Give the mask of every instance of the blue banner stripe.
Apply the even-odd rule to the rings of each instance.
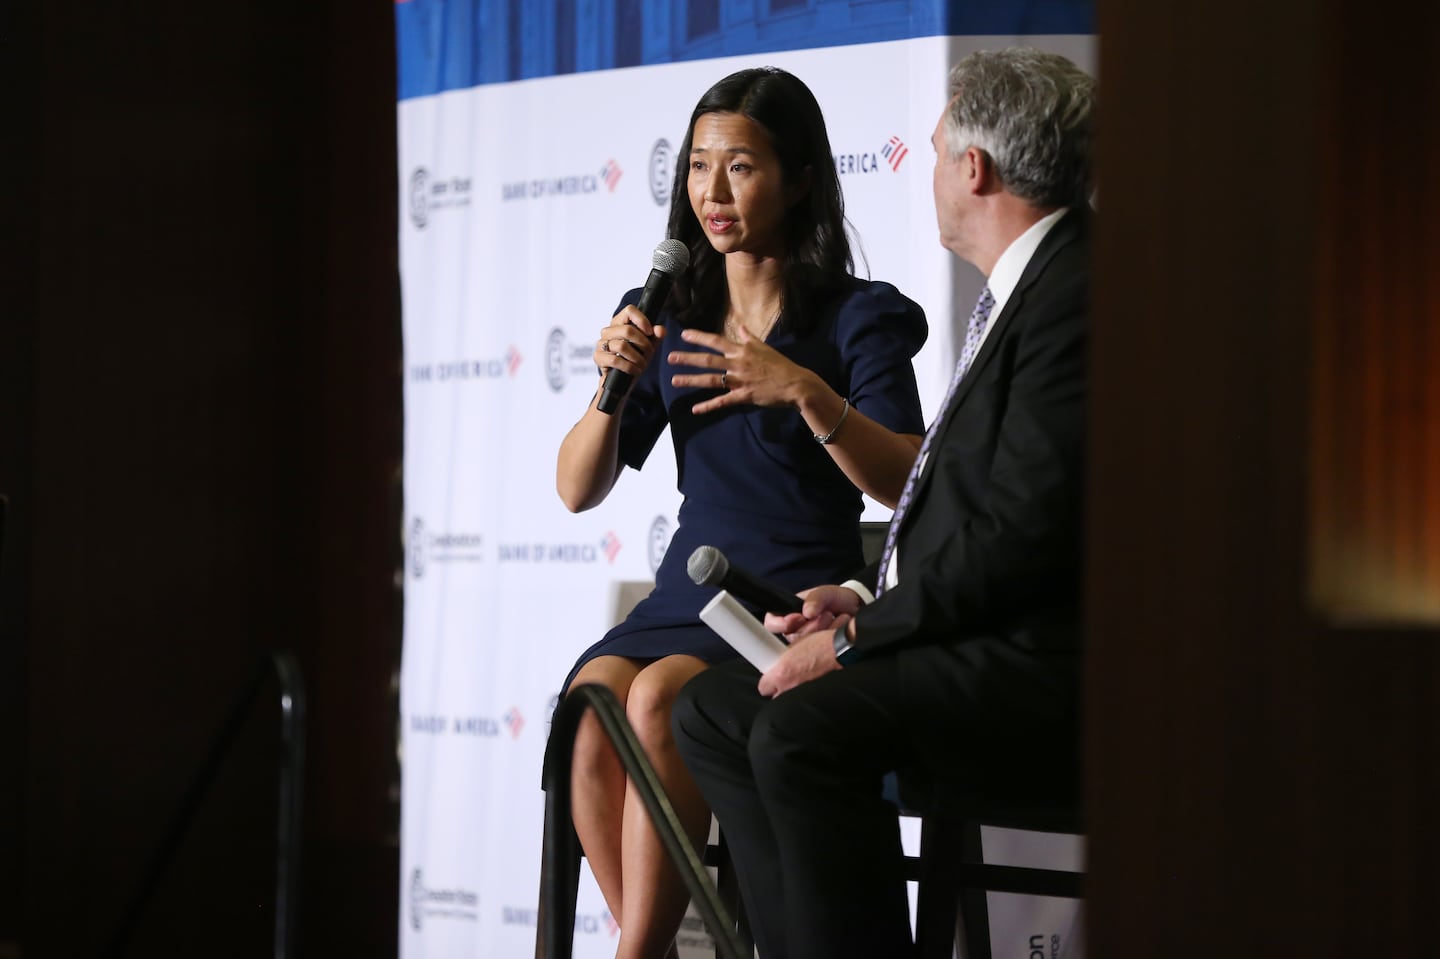
[[[1094,0],[717,0],[401,0],[395,4],[398,65],[398,95],[401,100],[485,84],[638,65],[935,36],[1093,34]]]

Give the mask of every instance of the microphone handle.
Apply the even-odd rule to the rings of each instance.
[[[803,603],[799,597],[792,594],[785,593],[767,583],[761,581],[737,567],[731,566],[721,583],[721,587],[739,599],[750,603],[760,608],[762,612],[773,612],[782,614],[797,613],[803,611]]]
[[[657,315],[668,295],[672,276],[658,269],[652,269],[635,307],[648,318]],[[621,401],[630,389],[632,377],[628,372],[612,367],[606,373],[596,408],[604,414],[611,415],[618,409]]]
[[[653,321],[658,314],[668,296],[673,276],[658,269],[652,269],[641,292],[636,304],[637,310]]]

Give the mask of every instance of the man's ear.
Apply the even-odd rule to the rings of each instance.
[[[965,183],[970,192],[976,195],[988,194],[994,192],[1002,186],[995,169],[993,158],[983,150],[972,145],[968,147],[962,160]]]

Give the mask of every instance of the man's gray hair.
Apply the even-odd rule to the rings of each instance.
[[[1063,56],[1027,48],[972,53],[953,67],[949,77],[950,104],[945,115],[944,129],[952,160],[973,145],[988,155],[1009,192],[1039,207],[1076,206],[1087,202],[1091,192],[1092,125],[1095,101],[1095,81]]]

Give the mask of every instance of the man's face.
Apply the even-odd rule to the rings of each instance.
[[[935,128],[931,140],[935,153],[935,164],[933,174],[933,192],[941,244],[952,252],[963,257],[966,246],[964,236],[968,193],[965,189],[963,156],[959,158],[952,156],[945,130],[945,115],[949,109],[948,104]]]

